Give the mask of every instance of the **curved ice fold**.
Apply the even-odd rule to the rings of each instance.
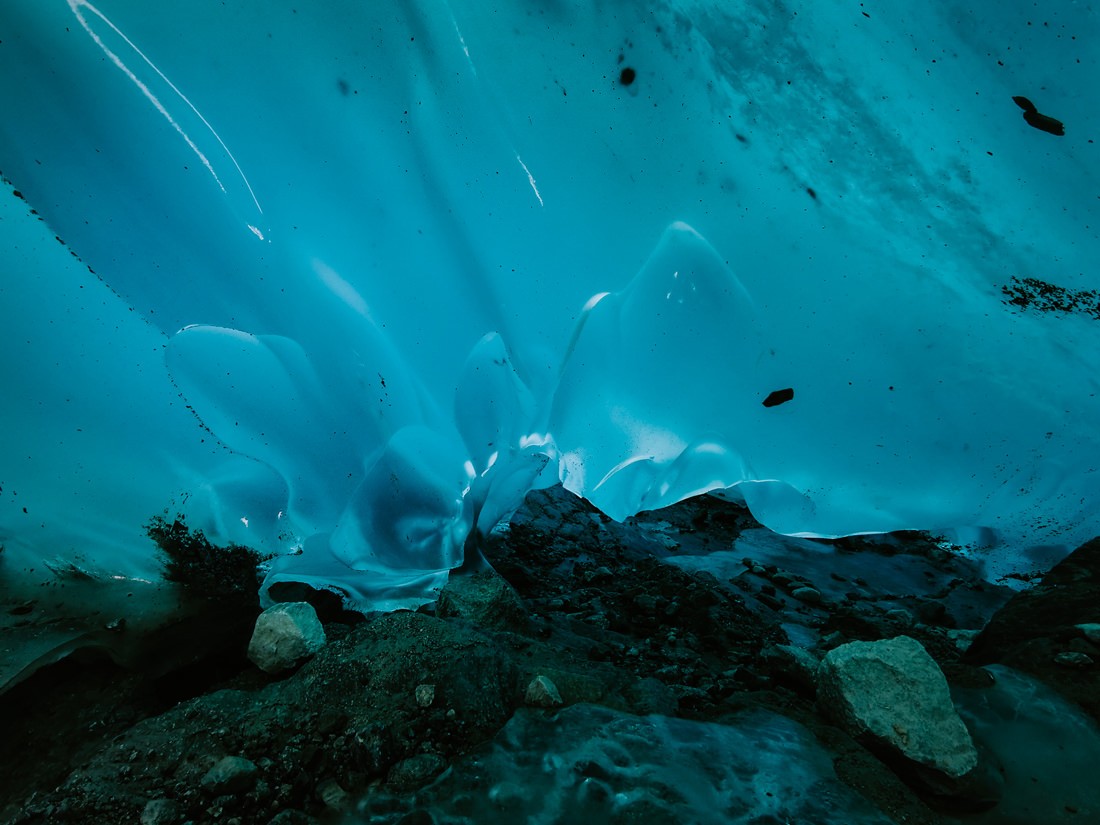
[[[463,457],[456,443],[425,427],[406,427],[394,435],[368,469],[332,537],[333,553],[353,569],[435,571],[450,569],[461,564],[463,544],[471,526],[465,515],[461,493],[464,478],[461,472]]]
[[[680,222],[670,227],[642,269],[626,288],[589,306],[578,326],[554,397],[549,426],[563,455],[562,478],[565,486],[616,518],[671,504],[689,495],[746,484],[741,492],[756,518],[779,533],[830,537],[866,532],[992,526],[1016,542],[1035,531],[1034,511],[1058,501],[1072,513],[1072,489],[1088,482],[1089,473],[1062,475],[1068,456],[1052,459],[1044,451],[1019,449],[1035,439],[1045,401],[1034,385],[1036,376],[990,360],[972,365],[912,361],[904,370],[906,405],[896,402],[894,385],[879,394],[854,394],[840,386],[829,339],[784,339],[774,314],[762,311],[713,248],[689,226]],[[874,351],[848,355],[849,368],[871,380],[889,381]],[[972,309],[953,316],[950,307],[936,307],[942,326],[962,326],[972,319]],[[1082,430],[1076,461],[1098,459],[1096,439]],[[798,388],[786,404],[765,403],[778,387]],[[1015,330],[988,329],[1007,351]],[[946,392],[942,376],[951,371],[960,381]],[[933,308],[914,306],[909,313],[918,318]],[[996,363],[996,381],[983,371]],[[980,350],[974,344],[966,355],[976,359]]]
[[[565,486],[617,519],[670,504],[687,495],[730,486],[752,475],[725,439],[732,433],[739,443],[752,444],[758,437],[764,415],[730,418],[743,410],[752,413],[775,380],[774,352],[766,344],[762,318],[744,287],[703,238],[685,223],[671,225],[644,266],[623,292],[608,295],[587,308],[566,358],[555,393],[549,427],[566,459],[562,470]]]
[[[360,473],[366,427],[351,430],[334,413],[330,390],[323,386],[308,356],[297,342],[280,336],[257,336],[231,329],[191,325],[172,337],[167,350],[168,370],[205,425],[235,451],[258,460],[275,469],[289,486],[289,513],[296,519],[333,523],[341,503],[346,501]]]
[[[140,550],[140,522],[180,499],[210,536],[281,551],[268,583],[299,578],[389,604],[420,597],[532,486],[560,478],[616,517],[733,483],[760,518],[779,532],[824,535],[909,528],[966,530],[1004,543],[1014,564],[1036,549],[1050,556],[1100,531],[1100,328],[1087,304],[1100,254],[1096,109],[1084,105],[1100,76],[1096,14],[1078,5],[1059,10],[1059,27],[1028,26],[1028,11],[884,2],[871,17],[837,6],[799,2],[547,4],[430,0],[301,8],[281,0],[139,6],[117,0],[11,0],[0,5],[0,161],[6,180],[0,234],[6,270],[0,312],[9,439],[0,443],[0,538],[33,554],[84,553],[148,573],[155,566]],[[1022,94],[1066,122],[1064,138],[1030,128],[1011,99]],[[1031,303],[1005,286],[1050,283],[1077,302]]]

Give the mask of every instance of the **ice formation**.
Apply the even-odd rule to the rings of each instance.
[[[0,455],[0,543],[26,559],[67,557],[123,575],[147,575],[156,567],[140,526],[163,507],[178,507],[215,539],[243,541],[279,553],[269,578],[339,586],[364,605],[416,603],[463,559],[467,536],[488,529],[533,486],[560,480],[615,517],[736,484],[761,522],[782,533],[825,536],[906,528],[947,531],[997,546],[1012,559],[1064,551],[1098,530],[1100,303],[1094,271],[1100,252],[1098,13],[1088,5],[826,4],[797,0],[627,2],[412,0],[398,4],[295,4],[280,0],[149,5],[121,0],[9,0],[0,7],[0,169],[6,179],[0,205],[0,378],[6,395]]]

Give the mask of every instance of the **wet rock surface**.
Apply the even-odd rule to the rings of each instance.
[[[315,653],[323,646],[325,639],[324,629],[314,608],[306,602],[278,603],[259,615],[248,649],[248,658],[261,669],[269,673],[275,673],[292,668]]]
[[[904,758],[958,778],[978,767],[978,755],[968,732],[953,704],[946,680],[935,662],[918,642],[906,635],[892,639],[870,642],[851,642],[829,651],[818,669],[818,700],[824,714],[841,722],[855,737],[867,736],[878,745],[891,749]]]
[[[1100,625],[1100,539],[1094,539],[1079,548],[1045,574],[1037,585],[1016,595],[994,615],[967,651],[967,661],[974,665],[1003,664],[1037,677],[1080,706],[1094,719],[1100,720],[1100,645],[1096,625]]]
[[[951,801],[889,765],[819,708],[816,677],[820,661],[841,645],[907,636],[919,641],[953,687],[980,692],[994,680],[976,665],[1012,655],[1011,609],[1025,596],[981,582],[976,566],[920,534],[828,542],[782,539],[761,529],[742,506],[705,496],[618,524],[558,487],[532,493],[509,525],[485,538],[483,551],[497,572],[454,577],[436,606],[360,619],[339,611],[321,611],[327,643],[295,671],[267,675],[246,660],[247,634],[237,639],[233,660],[184,689],[157,695],[143,672],[72,661],[44,669],[0,699],[0,714],[9,734],[0,751],[0,823],[75,822],[434,822],[433,813],[411,807],[419,792],[490,746],[519,713],[526,728],[581,704],[632,717],[735,726],[761,712],[792,721],[820,746],[838,780],[889,821],[909,823],[945,823],[966,789],[953,788]],[[1093,669],[1053,662],[1057,653],[1093,651],[1084,625],[1100,621],[1083,607],[1058,621],[1049,668],[1069,684],[1092,677]],[[1055,569],[1041,587],[1091,586],[1091,578]],[[592,775],[583,792],[594,806],[610,779]],[[1001,619],[983,632],[965,657],[965,644],[1005,602]],[[30,751],[42,763],[33,769],[14,770]],[[63,754],[45,742],[76,742]],[[643,804],[632,821],[646,822]]]

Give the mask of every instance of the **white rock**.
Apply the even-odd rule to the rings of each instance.
[[[956,647],[960,652],[965,653],[970,647],[979,634],[980,630],[968,629],[951,629],[946,631],[946,635],[949,640],[953,642]]]
[[[528,705],[547,708],[562,706],[563,700],[554,682],[547,677],[539,674],[528,684],[525,695],[525,701]]]
[[[248,658],[265,672],[274,673],[290,668],[316,653],[325,644],[325,633],[313,607],[306,602],[290,602],[277,604],[263,612],[258,618],[248,650]]]
[[[978,756],[970,736],[952,702],[945,677],[935,662],[919,642],[906,635],[876,642],[853,642],[834,649],[825,656],[818,671],[818,700],[824,711],[840,721],[855,736],[867,735],[899,752],[912,761],[938,770],[953,778],[960,777],[977,767]]]
[[[415,697],[417,705],[422,708],[426,708],[432,705],[435,699],[435,684],[420,684],[415,689]]]

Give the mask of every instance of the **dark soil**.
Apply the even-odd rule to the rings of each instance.
[[[1066,567],[1032,594],[1014,599],[964,660],[954,629],[982,623],[1009,594],[976,583],[960,561],[921,534],[842,542],[839,552],[908,563],[927,573],[928,592],[876,590],[875,582],[782,568],[747,559],[725,580],[669,563],[670,558],[729,548],[741,533],[759,527],[742,507],[706,496],[617,524],[559,488],[531,493],[509,527],[486,538],[483,550],[497,572],[454,578],[436,606],[348,623],[349,615],[322,609],[329,641],[316,656],[290,675],[272,678],[253,667],[244,656],[248,633],[219,638],[221,652],[166,674],[124,670],[106,661],[69,660],[41,671],[0,699],[0,823],[273,822],[336,821],[374,788],[407,793],[432,780],[455,759],[489,740],[525,701],[526,687],[537,674],[553,680],[565,704],[589,702],[636,714],[656,713],[720,722],[749,707],[775,710],[807,726],[834,756],[837,775],[900,824],[943,822],[936,800],[922,796],[870,752],[820,716],[815,705],[813,658],[846,641],[910,635],[923,643],[952,681],[981,684],[977,662],[1004,661],[1029,669],[1016,652],[1040,619],[1052,629],[1049,644],[1075,651],[1073,624],[1096,619],[1092,577]],[[1073,688],[1083,672],[1061,669],[1057,685],[1095,714],[1095,681]],[[226,757],[240,757],[252,766],[223,784],[210,779],[210,769]],[[1044,592],[1079,595],[1081,610],[1066,616],[1042,605]],[[808,652],[789,644],[794,625],[815,639]],[[1035,666],[1030,671],[1046,679],[1050,670]]]

